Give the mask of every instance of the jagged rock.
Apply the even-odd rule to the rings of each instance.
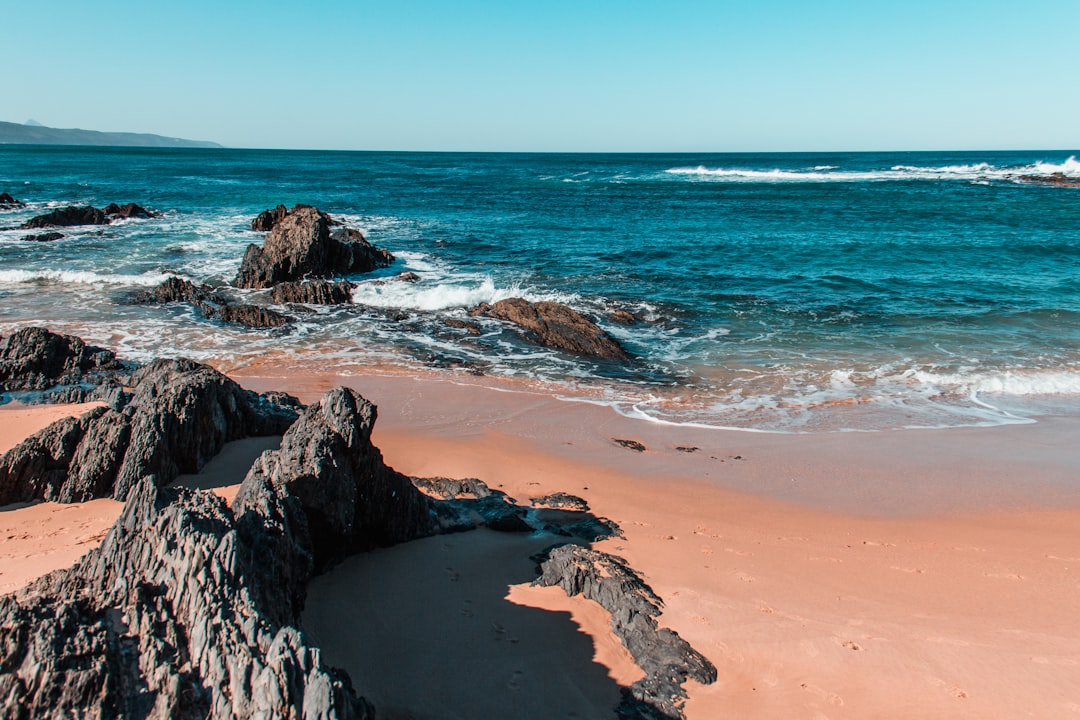
[[[366,272],[389,265],[394,259],[390,253],[369,244],[360,232],[346,228],[330,229],[333,222],[328,215],[312,207],[297,205],[272,227],[262,247],[253,244],[248,247],[233,285],[242,288],[266,288],[282,282],[300,280],[307,277],[322,278]]]
[[[541,497],[531,498],[530,503],[535,507],[540,507],[561,510],[568,510],[578,512],[589,512],[589,507],[586,501],[580,497],[561,492],[556,492]]]
[[[415,273],[410,271],[400,273],[395,279],[401,282],[414,283],[420,282],[421,278]]]
[[[131,301],[137,304],[166,304],[172,302],[187,302],[195,306],[204,317],[255,328],[279,327],[289,323],[289,318],[276,310],[262,306],[244,303],[235,303],[208,285],[198,285],[174,276],[170,276],[158,286],[138,293],[132,297]]]
[[[564,545],[550,551],[541,564],[541,576],[533,584],[546,587],[559,585],[569,596],[582,595],[597,602],[612,615],[612,627],[646,675],[625,692],[620,717],[642,717],[683,718],[682,707],[687,696],[682,684],[690,679],[707,685],[717,680],[717,669],[675,632],[658,626],[655,618],[660,614],[663,603],[648,585],[620,558],[576,545]]]
[[[608,320],[615,323],[623,325],[633,325],[639,321],[634,315],[627,311],[623,310],[614,310],[608,314]]]
[[[108,225],[111,221],[102,210],[89,206],[82,207],[70,206],[65,208],[52,211],[32,218],[24,223],[21,227],[25,229],[87,225]]]
[[[39,499],[74,502],[110,496],[123,500],[136,482],[144,476],[153,476],[157,483],[166,485],[182,473],[195,473],[229,441],[246,437],[282,434],[297,417],[295,407],[248,391],[210,367],[188,360],[158,360],[137,371],[132,378],[133,392],[121,411],[99,407],[78,419],[68,418],[57,421],[0,457],[0,504]]]
[[[314,280],[301,282],[285,282],[274,285],[272,292],[272,301],[280,304],[291,303],[330,305],[351,303],[354,284],[347,281],[334,282],[325,280]]]
[[[433,534],[437,527],[429,498],[416,490],[408,478],[385,465],[380,452],[369,440],[377,414],[377,408],[353,390],[338,388],[329,392],[318,403],[308,407],[284,436],[279,449],[262,455],[251,468],[234,501],[234,507],[242,510],[250,505],[249,489],[270,486],[279,494],[298,498],[308,518],[316,568],[324,568],[350,553]]]
[[[47,232],[45,233],[24,235],[21,239],[26,242],[50,242],[61,239],[65,237],[63,233],[55,232]]]
[[[113,203],[106,206],[102,211],[111,218],[142,218],[144,219],[156,217],[158,215],[134,203],[127,203],[123,205],[119,205]]]
[[[288,210],[285,205],[279,204],[275,208],[262,211],[251,223],[250,227],[252,231],[268,232],[288,214]]]
[[[130,371],[131,366],[118,360],[113,352],[99,347],[87,345],[81,338],[53,333],[41,327],[29,327],[20,329],[0,342],[0,392],[27,390],[42,390],[58,385],[75,385],[81,383],[99,383]]]
[[[289,563],[304,554],[303,537],[281,536],[272,518],[250,511],[237,520],[222,500],[210,493],[160,489],[144,478],[132,493],[121,514],[99,548],[89,551],[73,568],[52,573],[13,595],[0,597],[0,692],[4,699],[5,717],[310,718],[373,718],[371,707],[354,693],[346,673],[328,667],[295,627],[282,623],[261,605],[262,598],[274,597],[295,617],[303,600],[307,576],[298,575],[299,586],[276,586],[281,577],[257,550],[260,538],[292,549],[294,554],[280,559]]]
[[[8,209],[24,207],[26,204],[18,200],[6,192],[0,193],[0,208]]]
[[[509,298],[497,302],[493,305],[483,303],[470,311],[470,316],[484,316],[510,322],[525,330],[525,338],[538,344],[578,354],[616,360],[627,360],[629,356],[619,343],[592,322],[576,311],[562,304],[547,301],[532,303],[521,298]]]

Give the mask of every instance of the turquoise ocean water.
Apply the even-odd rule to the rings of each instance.
[[[135,202],[161,213],[160,218],[75,229],[54,243],[23,242],[26,231],[0,230],[0,334],[30,322],[77,334],[137,359],[169,354],[242,363],[274,351],[293,363],[358,370],[371,362],[425,369],[452,377],[473,373],[526,379],[564,397],[611,404],[621,412],[655,421],[783,431],[902,428],[1027,422],[1050,413],[1080,413],[1080,190],[1024,182],[1020,175],[1080,174],[1073,151],[936,153],[610,155],[385,153],[0,147],[0,189],[28,203],[28,208],[0,212],[0,227],[9,227],[56,206]],[[351,307],[312,309],[291,327],[264,331],[220,326],[181,306],[139,307],[124,302],[133,291],[174,274],[215,285],[233,278],[247,244],[262,239],[246,227],[267,206],[314,204],[365,231],[370,241],[397,255],[395,266],[360,280]],[[479,303],[514,296],[562,301],[593,316],[636,356],[630,364],[599,363],[535,347],[492,320],[477,337],[444,324]],[[627,327],[606,319],[614,309],[632,312],[641,322]],[[421,276],[417,284],[382,281],[407,269]]]

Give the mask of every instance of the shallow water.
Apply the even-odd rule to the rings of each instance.
[[[0,227],[11,227],[55,206],[136,202],[162,213],[160,218],[69,230],[65,239],[51,243],[24,243],[25,230],[0,230],[0,331],[33,322],[80,334],[134,358],[178,354],[243,364],[274,350],[295,362],[352,367],[372,362],[541,380],[558,393],[613,404],[624,413],[659,421],[774,430],[870,429],[1024,422],[1043,413],[1076,413],[1080,399],[1080,190],[1025,183],[1020,175],[1080,174],[1072,152],[716,155],[460,154],[0,147],[0,189],[28,203],[27,209],[0,212]],[[371,241],[396,253],[395,265],[361,280],[351,307],[315,310],[290,328],[266,331],[222,327],[182,306],[136,307],[125,303],[132,292],[175,274],[200,282],[223,283],[233,278],[247,244],[262,240],[246,226],[260,209],[299,202],[313,204],[365,230]],[[599,363],[531,346],[497,322],[485,321],[479,337],[445,326],[444,318],[464,318],[470,306],[513,296],[562,301],[592,315],[636,356],[630,364]],[[640,322],[626,327],[606,319],[613,309],[633,312]],[[406,270],[418,273],[420,283],[377,282]]]

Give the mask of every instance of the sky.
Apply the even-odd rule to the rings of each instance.
[[[0,0],[0,120],[99,130],[145,132],[218,142],[231,147],[377,150],[723,152],[979,149],[1080,149],[1080,0],[911,0],[900,2],[865,0],[549,0],[545,3],[474,0],[306,0],[188,0],[182,4],[141,0]]]

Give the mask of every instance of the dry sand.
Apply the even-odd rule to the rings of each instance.
[[[688,718],[1080,718],[1080,482],[1076,419],[1050,418],[1035,425],[979,429],[789,436],[668,427],[625,419],[600,406],[556,401],[540,394],[402,376],[322,377],[260,368],[238,373],[241,383],[257,389],[288,389],[311,401],[333,384],[350,384],[381,406],[374,438],[389,464],[408,474],[478,477],[522,500],[556,490],[582,495],[597,514],[617,521],[627,538],[602,541],[597,548],[625,557],[667,602],[661,623],[676,630],[718,666],[719,682],[709,687],[691,686]],[[611,717],[606,708],[636,673],[592,603],[527,586],[536,539],[480,532],[431,539],[354,558],[313,584],[305,624],[331,660],[351,670],[358,689],[386,708],[384,717]],[[8,590],[15,552],[7,530],[0,572]],[[639,454],[612,441],[632,438],[647,448]],[[64,528],[79,526],[74,514],[52,513]],[[247,447],[229,462],[235,471],[257,448]],[[46,506],[0,512],[5,522]],[[30,545],[60,539],[43,528]]]

